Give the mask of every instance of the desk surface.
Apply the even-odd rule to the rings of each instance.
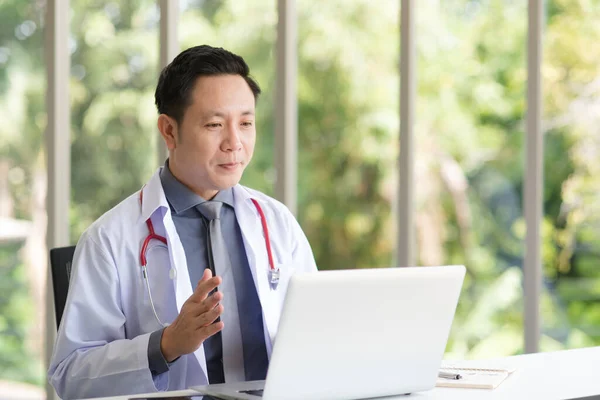
[[[591,396],[600,394],[600,347],[589,348],[515,356],[493,360],[483,360],[477,362],[488,366],[496,364],[516,367],[516,371],[507,378],[500,386],[493,390],[479,389],[438,388],[425,392],[417,393],[407,396],[388,397],[387,400],[406,400],[413,399],[422,400],[443,399],[448,400],[461,399],[498,399],[525,400],[534,399],[559,400]],[[167,392],[169,396],[180,395],[198,395],[196,391],[186,390],[187,391]],[[140,396],[103,397],[103,400],[126,400],[130,397],[142,397]],[[146,397],[163,397],[166,393],[155,393]]]

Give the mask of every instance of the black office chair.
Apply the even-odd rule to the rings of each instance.
[[[70,278],[72,261],[75,250],[75,246],[68,246],[70,247],[55,248],[50,250],[50,259],[54,297],[56,320],[58,330],[66,302]]]

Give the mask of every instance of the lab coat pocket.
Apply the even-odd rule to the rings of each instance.
[[[277,330],[288,285],[291,278],[295,271],[295,268],[289,264],[276,264],[275,266],[279,271],[279,279],[277,285],[271,285],[269,270],[268,268],[264,268],[263,277],[265,283],[263,291],[260,295],[265,319],[268,329],[271,341],[273,341]]]
[[[171,268],[168,247],[162,243],[157,243],[150,246],[147,251],[147,275],[148,283],[144,282],[146,286],[145,301],[146,305],[143,312],[144,316],[150,321],[154,321],[156,327],[160,327],[152,309],[152,302],[158,317],[162,323],[171,323],[177,315],[177,308],[175,300],[174,287],[170,272]],[[150,294],[147,288],[148,284],[150,288]]]

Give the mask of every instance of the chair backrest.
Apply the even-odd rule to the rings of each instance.
[[[72,261],[75,250],[75,246],[68,246],[70,247],[55,248],[50,250],[50,259],[54,297],[55,309],[57,328],[59,327],[67,297],[71,270]]]

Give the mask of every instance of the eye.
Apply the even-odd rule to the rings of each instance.
[[[217,128],[221,127],[221,123],[209,123],[205,125],[207,128]]]
[[[251,121],[244,121],[246,122],[242,122],[242,126],[246,127],[250,127],[253,126],[253,122]]]

